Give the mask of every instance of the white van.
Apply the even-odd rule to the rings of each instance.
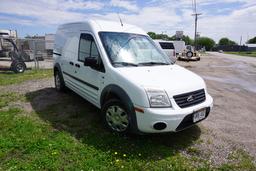
[[[173,63],[144,31],[136,26],[111,22],[96,20],[87,20],[89,21],[66,24],[59,26],[55,37],[54,58],[54,73],[56,89],[62,92],[65,88],[69,88],[93,104],[101,110],[103,121],[106,127],[113,131],[123,133],[131,132],[140,133],[157,133],[164,132],[179,131],[203,120],[208,116],[213,104],[213,99],[207,92],[205,83],[201,77]]]
[[[173,41],[161,40],[157,40],[159,39],[153,41],[156,42],[157,45],[165,52],[167,56],[171,58],[172,61],[176,61],[177,60],[176,55],[176,51]]]

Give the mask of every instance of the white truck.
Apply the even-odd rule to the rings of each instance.
[[[54,56],[54,70],[55,86],[57,91],[62,91],[68,88],[72,90],[93,104],[101,110],[101,114],[104,125],[109,129],[115,132],[124,133],[130,132],[139,133],[157,133],[179,131],[187,128],[207,118],[213,105],[213,99],[207,92],[206,85],[203,79],[199,76],[186,69],[175,64],[153,41],[146,32],[136,26],[107,21],[95,20],[88,20],[88,21],[65,24],[58,27],[55,39]]]

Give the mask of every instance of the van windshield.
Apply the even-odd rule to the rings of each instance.
[[[110,32],[100,32],[99,34],[104,47],[109,58],[113,65],[114,66],[139,66],[162,65],[168,65],[172,64],[172,62],[170,58],[169,58],[160,50],[158,48],[154,43],[148,36],[128,33]]]

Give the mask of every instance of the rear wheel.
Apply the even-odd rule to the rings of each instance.
[[[56,90],[62,92],[65,90],[65,85],[64,80],[61,73],[59,71],[55,71],[54,75],[55,85]]]
[[[189,58],[193,57],[193,53],[190,51],[189,50],[186,54],[187,57]]]
[[[105,126],[110,130],[114,132],[123,133],[128,133],[130,130],[131,123],[131,119],[129,111],[121,101],[117,99],[110,99],[103,105],[101,113],[102,113],[102,118]]]
[[[18,73],[23,73],[26,69],[26,64],[24,62],[20,61],[15,61],[11,64],[11,68],[13,72]]]

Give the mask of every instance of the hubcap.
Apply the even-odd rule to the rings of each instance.
[[[22,64],[17,64],[16,67],[18,72],[23,72],[24,69]]]
[[[55,85],[58,90],[60,89],[60,79],[58,74],[56,74],[55,77]]]
[[[112,129],[116,131],[121,132],[125,131],[127,128],[129,123],[128,119],[128,115],[127,114],[121,107],[117,106],[111,106],[107,109],[106,114],[106,120],[108,124]]]

